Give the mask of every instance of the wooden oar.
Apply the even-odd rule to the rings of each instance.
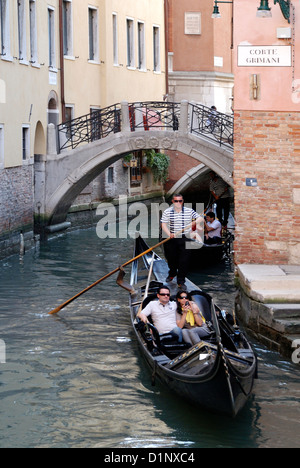
[[[82,295],[103,281],[119,271],[122,268],[124,268],[145,255],[167,242],[172,238],[170,237],[166,239],[165,239],[154,246],[123,264],[98,280],[70,299],[56,308],[52,310],[49,314],[52,315],[57,313],[68,305]]]
[[[119,271],[122,268],[124,268],[140,258],[154,250],[170,240],[171,240],[171,237],[168,237],[154,246],[123,264],[95,282],[73,297],[67,301],[56,308],[49,312],[50,315],[53,315],[57,313],[68,305],[82,295],[103,281]],[[192,227],[194,221],[192,223],[182,229],[182,230],[175,233],[175,238],[181,234],[186,230]]]

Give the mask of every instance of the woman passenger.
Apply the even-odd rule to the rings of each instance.
[[[182,329],[183,336],[183,340],[188,343],[192,345],[196,344],[206,337],[211,333],[205,323],[205,319],[202,313],[196,303],[192,301],[190,294],[183,291],[179,291],[176,296],[177,308],[177,326]]]

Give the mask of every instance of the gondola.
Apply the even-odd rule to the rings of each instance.
[[[190,247],[193,251],[193,255],[191,256],[191,260],[190,267],[192,271],[201,269],[205,265],[210,265],[220,263],[224,259],[229,259],[232,253],[232,249],[234,237],[230,231],[226,231],[222,236],[219,243],[209,244],[200,244],[197,242],[190,243]]]
[[[194,242],[191,246],[193,253],[190,266],[192,270],[197,270],[201,269],[205,265],[210,265],[218,263],[225,259],[230,259],[233,249],[234,234],[235,224],[235,220],[230,212],[227,228],[222,234],[222,238],[220,238],[220,242],[212,244],[199,244],[198,242]],[[215,212],[215,209],[212,210]]]
[[[197,407],[235,417],[245,405],[252,391],[254,380],[257,376],[257,360],[254,352],[244,333],[235,322],[234,317],[216,306],[211,296],[201,290],[189,280],[186,281],[187,291],[191,293],[193,299],[203,313],[211,332],[207,338],[192,347],[185,343],[178,343],[173,334],[159,335],[153,324],[146,325],[137,318],[137,314],[152,300],[157,300],[157,287],[164,285],[168,272],[167,263],[155,253],[150,252],[134,262],[132,266],[130,286],[130,306],[132,326],[142,354],[151,372],[153,385],[157,379],[164,384],[172,393],[180,396],[190,403]],[[135,257],[150,248],[142,238],[138,237],[135,242]],[[177,284],[168,283],[173,301],[177,291]]]

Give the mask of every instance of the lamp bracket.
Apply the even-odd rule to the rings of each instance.
[[[290,15],[291,1],[289,0],[274,0],[274,2],[275,6],[278,2],[279,3],[282,13],[285,19],[290,23]]]

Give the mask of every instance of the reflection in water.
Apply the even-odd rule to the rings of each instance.
[[[99,241],[93,229],[60,236],[41,248],[40,252],[27,252],[22,265],[17,257],[12,257],[0,263],[1,278],[0,289],[0,339],[5,340],[7,351],[7,364],[0,364],[0,447],[100,447],[129,448],[162,447],[189,448],[212,447],[299,447],[299,368],[255,343],[259,359],[259,379],[256,383],[253,395],[243,412],[234,420],[197,411],[159,385],[152,387],[150,376],[139,354],[130,326],[126,292],[115,286],[115,277],[110,278],[86,294],[55,316],[48,316],[49,311],[130,258],[133,247],[133,240]],[[234,300],[233,272],[230,263],[216,268],[206,268],[200,274],[193,273],[192,280],[209,292],[213,292],[216,302],[230,310]]]

